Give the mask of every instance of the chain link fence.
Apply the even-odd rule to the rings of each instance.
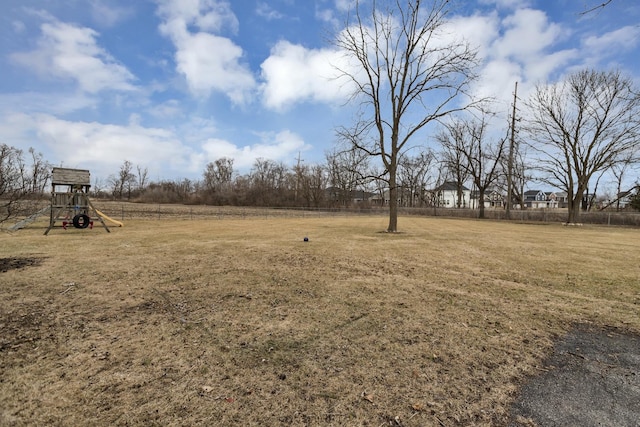
[[[388,207],[378,207],[360,206],[345,208],[307,208],[303,207],[271,208],[195,205],[151,204],[97,200],[92,200],[93,206],[111,218],[124,222],[133,219],[146,219],[150,220],[173,219],[193,220],[202,219],[223,219],[309,217],[357,215],[388,216]],[[581,223],[603,225],[640,227],[640,212],[590,211],[581,213]],[[568,215],[566,209],[527,209],[527,210],[511,210],[511,221],[518,222],[565,223]],[[398,215],[477,219],[480,211],[473,209],[460,209],[436,207],[420,208],[400,207]],[[9,221],[6,225],[22,219],[49,205],[46,201],[39,200],[26,203],[21,207],[21,214]],[[491,220],[506,220],[506,212],[501,209],[485,209],[485,218]]]

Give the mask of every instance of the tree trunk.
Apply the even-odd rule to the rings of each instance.
[[[398,203],[396,179],[396,172],[395,167],[390,167],[389,174],[389,224],[387,230],[387,232],[393,233],[397,232],[398,214]]]
[[[568,207],[568,218],[567,223],[571,224],[579,222],[580,218],[580,211],[582,200],[582,196],[576,195],[573,199],[569,200]]]
[[[485,217],[485,213],[484,196],[485,192],[484,189],[479,189],[478,198],[479,218],[480,219],[484,219]]]

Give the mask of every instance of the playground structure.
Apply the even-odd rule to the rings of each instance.
[[[94,208],[88,196],[90,185],[90,173],[88,170],[63,168],[53,168],[52,175],[52,191],[50,211],[50,221],[49,226],[44,234],[47,235],[59,219],[62,223],[62,228],[66,230],[70,226],[79,229],[93,228],[95,220],[99,221],[107,232],[111,232],[103,220],[103,217],[122,226],[122,223],[112,220]]]

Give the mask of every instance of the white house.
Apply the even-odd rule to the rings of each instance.
[[[462,196],[459,204],[458,197],[458,189],[455,182],[446,182],[435,188],[434,191],[436,196],[437,204],[442,207],[451,208],[469,208],[471,205],[471,191],[464,184],[461,189],[462,191]]]

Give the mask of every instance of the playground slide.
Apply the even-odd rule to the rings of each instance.
[[[103,213],[96,209],[95,210],[95,211],[98,215],[104,219],[117,225],[120,227],[122,227],[125,225],[121,222],[111,218]]]

